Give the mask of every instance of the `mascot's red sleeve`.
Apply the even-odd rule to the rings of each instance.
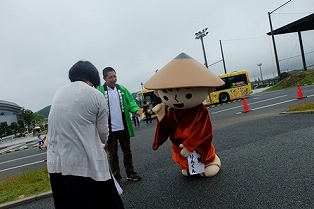
[[[153,149],[158,149],[170,136],[172,151],[172,156],[175,162],[180,165],[182,169],[187,169],[187,158],[182,157],[180,153],[181,149],[178,145],[182,144],[190,151],[196,150],[200,153],[201,157],[201,162],[206,165],[212,162],[215,158],[215,149],[212,143],[212,138],[213,136],[211,123],[207,108],[202,104],[195,106],[197,107],[182,110],[170,108],[168,112],[161,121],[158,121],[154,140],[153,145]]]

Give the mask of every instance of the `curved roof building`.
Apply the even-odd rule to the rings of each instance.
[[[1,100],[0,101],[0,110],[9,111],[13,112],[18,113],[21,111],[22,107],[21,107],[15,103],[7,101]]]

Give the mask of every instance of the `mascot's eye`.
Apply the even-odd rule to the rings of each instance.
[[[164,100],[168,101],[169,100],[167,96],[162,97],[164,98]]]
[[[187,99],[191,99],[192,98],[192,94],[191,93],[187,93],[189,94],[185,94],[187,95],[185,96]]]

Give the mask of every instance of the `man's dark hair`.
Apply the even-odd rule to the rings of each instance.
[[[87,61],[79,61],[76,63],[70,68],[69,73],[69,78],[71,82],[80,81],[86,82],[89,81],[93,84],[96,89],[99,85],[100,87],[100,78],[99,73],[97,69],[91,62]]]
[[[108,72],[113,72],[111,71],[115,72],[115,70],[111,67],[105,67],[103,70],[103,76],[106,77],[107,77]]]

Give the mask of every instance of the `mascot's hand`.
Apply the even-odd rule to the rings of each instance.
[[[183,149],[180,151],[180,153],[183,157],[187,157],[191,154],[191,150],[190,152],[187,148],[185,148],[183,144],[180,144],[179,147]]]
[[[152,109],[153,111],[156,115],[159,121],[162,121],[160,120],[164,117],[166,110],[166,104],[164,103],[160,103],[158,104]]]

